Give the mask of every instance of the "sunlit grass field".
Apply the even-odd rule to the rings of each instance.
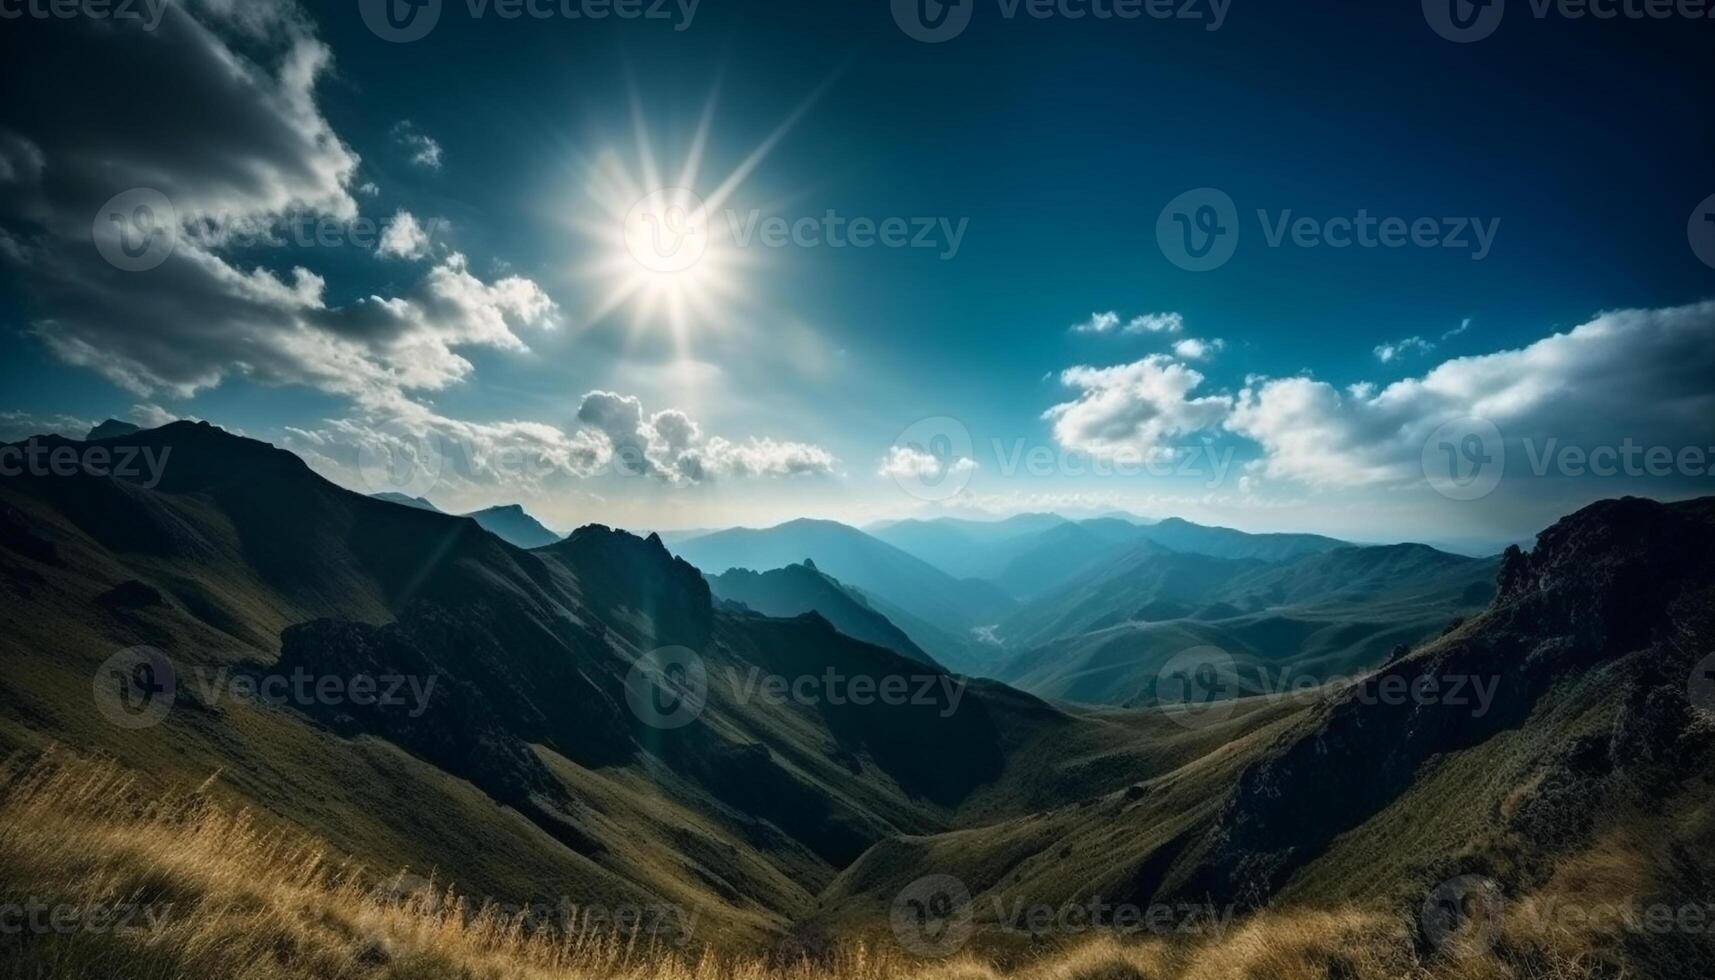
[[[1545,894],[1514,903],[1498,932],[1425,958],[1415,950],[1409,923],[1400,917],[1353,907],[1273,910],[1249,917],[1221,936],[1181,943],[1099,936],[1002,964],[971,950],[943,960],[921,960],[874,936],[820,954],[724,950],[609,929],[529,929],[524,918],[470,901],[401,870],[371,869],[290,828],[217,800],[218,773],[199,786],[144,793],[139,777],[116,764],[55,751],[39,758],[13,757],[0,772],[0,880],[5,904],[55,910],[37,918],[50,928],[8,928],[0,936],[0,974],[10,977],[274,980],[288,978],[519,978],[618,978],[622,980],[765,980],[1041,977],[1045,980],[1267,980],[1441,978],[1452,980],[1545,980],[1632,975],[1611,955],[1612,935],[1527,928],[1532,905],[1555,898]],[[1642,871],[1622,851],[1570,865],[1555,887],[1584,894],[1636,891]]]

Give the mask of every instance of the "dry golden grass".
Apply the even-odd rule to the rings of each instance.
[[[1558,980],[1602,975],[1592,966],[1606,935],[1547,932],[1525,918],[1537,911],[1526,899],[1509,912],[1498,948],[1523,954],[1419,962],[1408,926],[1397,917],[1351,908],[1265,912],[1238,924],[1223,936],[1188,945],[1100,936],[1005,972],[970,954],[930,964],[878,946],[852,945],[816,960],[719,955],[611,932],[530,932],[495,908],[473,908],[450,892],[425,887],[400,895],[372,871],[328,852],[308,837],[215,802],[205,786],[159,795],[140,793],[135,777],[117,766],[56,752],[41,760],[0,766],[0,905],[30,899],[75,910],[78,922],[119,903],[137,903],[157,914],[154,924],[131,931],[73,929],[0,935],[0,976],[44,978],[283,980],[362,980],[462,978],[504,980],[998,980],[1007,975],[1038,980]],[[1568,866],[1552,886],[1561,897],[1637,894],[1637,868],[1622,858],[1594,856]]]

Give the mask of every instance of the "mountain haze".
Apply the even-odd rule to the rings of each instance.
[[[957,636],[997,622],[1015,608],[1015,602],[998,587],[975,579],[960,579],[854,528],[831,521],[799,520],[764,529],[730,529],[684,540],[671,546],[676,554],[709,573],[718,574],[734,568],[769,570],[811,559],[817,568],[848,586],[904,610],[943,632]],[[912,638],[940,660],[943,652],[923,637]]]
[[[861,594],[846,589],[836,580],[822,573],[810,561],[760,573],[744,569],[732,569],[720,575],[708,577],[711,588],[716,598],[741,604],[767,616],[789,618],[814,613],[823,617],[836,629],[847,636],[884,647],[910,659],[933,664],[934,660],[911,640],[907,634],[870,606]]]

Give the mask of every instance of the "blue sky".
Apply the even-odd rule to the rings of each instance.
[[[642,528],[766,523],[805,514],[850,519],[1048,510],[1176,515],[1246,527],[1484,544],[1521,538],[1576,504],[1620,492],[1684,497],[1715,482],[1682,448],[1715,448],[1707,378],[1715,271],[1698,258],[1698,218],[1714,188],[1706,19],[1575,19],[1516,0],[1493,35],[1465,44],[1439,37],[1420,4],[1345,5],[1331,10],[1243,3],[1179,6],[1194,18],[1032,16],[999,0],[967,0],[969,27],[944,44],[915,41],[886,2],[704,0],[633,18],[507,17],[447,0],[427,37],[391,44],[366,25],[361,4],[198,1],[166,7],[159,26],[20,18],[3,27],[8,101],[0,113],[0,369],[9,436],[106,417],[201,417],[289,447],[347,486],[421,491],[450,510],[518,500],[559,529],[595,520]],[[635,254],[639,199],[670,185],[692,157],[711,244],[692,270],[664,273]],[[164,191],[185,236],[157,268],[132,272],[100,263],[90,220],[134,188]],[[1230,207],[1238,242],[1229,261],[1204,272],[1181,267],[1156,232],[1171,201],[1201,187]],[[1483,496],[1438,492],[1427,462],[1449,443],[1457,467],[1476,423],[1494,424],[1506,476]],[[1669,469],[1594,476],[1556,454],[1628,444],[1673,452]],[[899,225],[926,247],[831,246],[822,218]],[[1333,247],[1359,215],[1424,228],[1420,245]],[[332,245],[257,246],[233,228],[335,226]],[[766,221],[809,218],[797,243],[766,245]]]

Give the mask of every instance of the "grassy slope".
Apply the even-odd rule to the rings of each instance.
[[[1715,508],[1705,501],[1669,506],[1630,501],[1598,506],[1547,531],[1536,554],[1509,565],[1510,589],[1493,610],[1384,671],[1404,678],[1491,675],[1498,699],[1488,713],[1455,704],[1368,703],[1353,689],[1320,692],[1316,697],[1242,701],[1249,714],[1187,738],[1233,737],[1213,752],[1204,742],[1186,765],[1135,788],[974,830],[883,842],[840,876],[826,894],[822,921],[831,933],[858,928],[907,883],[930,871],[957,876],[975,896],[977,920],[1015,899],[1057,902],[1073,896],[1140,902],[1200,899],[1284,908],[1354,906],[1407,925],[1436,884],[1467,873],[1493,878],[1508,896],[1534,902],[1559,889],[1607,887],[1612,902],[1704,903],[1707,899],[1707,857],[1715,837],[1708,803],[1715,724],[1687,710],[1684,676],[1715,637]],[[1563,933],[1521,932],[1516,941],[1523,975],[1553,975],[1568,964],[1557,941],[1643,966],[1641,975],[1702,976],[1715,961],[1707,936],[1580,935],[1576,928]],[[1577,881],[1607,841],[1622,841],[1621,870],[1631,883]],[[1471,965],[1472,976],[1511,976],[1492,958]]]
[[[140,791],[133,772],[59,755],[33,767],[0,766],[0,889],[73,910],[78,923],[99,921],[99,909],[138,905],[140,928],[0,933],[0,976],[150,980],[190,977],[291,980],[336,976],[362,980],[434,980],[480,976],[506,980],[612,977],[618,980],[816,980],[995,980],[1014,976],[1045,980],[1325,980],[1564,980],[1595,975],[1695,976],[1705,961],[1706,942],[1692,938],[1641,947],[1601,928],[1543,931],[1532,917],[1549,903],[1622,900],[1630,894],[1656,893],[1674,877],[1669,852],[1708,854],[1710,822],[1706,806],[1675,822],[1656,841],[1620,836],[1559,866],[1545,884],[1509,907],[1499,925],[1495,956],[1419,958],[1407,927],[1392,917],[1348,906],[1279,909],[1237,922],[1211,936],[1120,941],[1099,934],[1027,950],[967,951],[945,961],[922,961],[892,947],[849,943],[816,958],[763,959],[710,953],[697,947],[697,922],[691,919],[688,946],[677,929],[661,934],[563,925],[550,909],[523,919],[427,882],[415,887],[329,853],[322,842],[222,805],[206,784],[159,795]]]
[[[620,679],[638,653],[693,628],[672,576],[664,551],[623,535],[591,535],[528,554],[506,547],[463,519],[412,510],[338,490],[269,448],[184,423],[148,436],[175,445],[171,481],[155,493],[108,481],[8,482],[0,491],[7,541],[0,549],[0,588],[6,592],[0,650],[11,668],[0,679],[0,746],[40,748],[52,741],[105,752],[163,782],[198,782],[221,770],[220,791],[258,805],[379,866],[437,869],[471,893],[519,901],[542,895],[672,896],[728,924],[738,939],[784,929],[843,865],[873,841],[897,833],[935,833],[960,824],[966,811],[1015,815],[1065,791],[1097,793],[1136,778],[1128,728],[1076,718],[994,685],[972,691],[956,714],[740,703],[718,682],[703,720],[679,735],[635,731],[578,711],[576,697],[621,706]],[[455,636],[449,669],[463,678],[518,691],[525,703],[501,706],[548,776],[530,806],[550,810],[548,820],[482,788],[489,771],[448,766],[346,723],[227,697],[210,706],[193,681],[166,722],[139,734],[116,729],[98,715],[90,691],[96,668],[112,651],[141,642],[165,649],[182,672],[268,669],[281,655],[280,630],[318,616],[376,624],[422,621],[425,609],[457,612],[427,633],[471,629],[472,646]],[[717,615],[701,647],[717,679],[757,668],[791,674],[827,665],[864,675],[932,672],[810,622]],[[1058,744],[1078,744],[1107,761],[1073,773],[1038,767]],[[124,582],[155,588],[159,603],[117,607],[99,598]],[[480,625],[500,609],[511,633],[498,650],[486,651]],[[476,671],[495,655],[506,672],[488,679]],[[52,540],[53,555],[32,552],[27,540]],[[542,683],[572,665],[567,682]]]

